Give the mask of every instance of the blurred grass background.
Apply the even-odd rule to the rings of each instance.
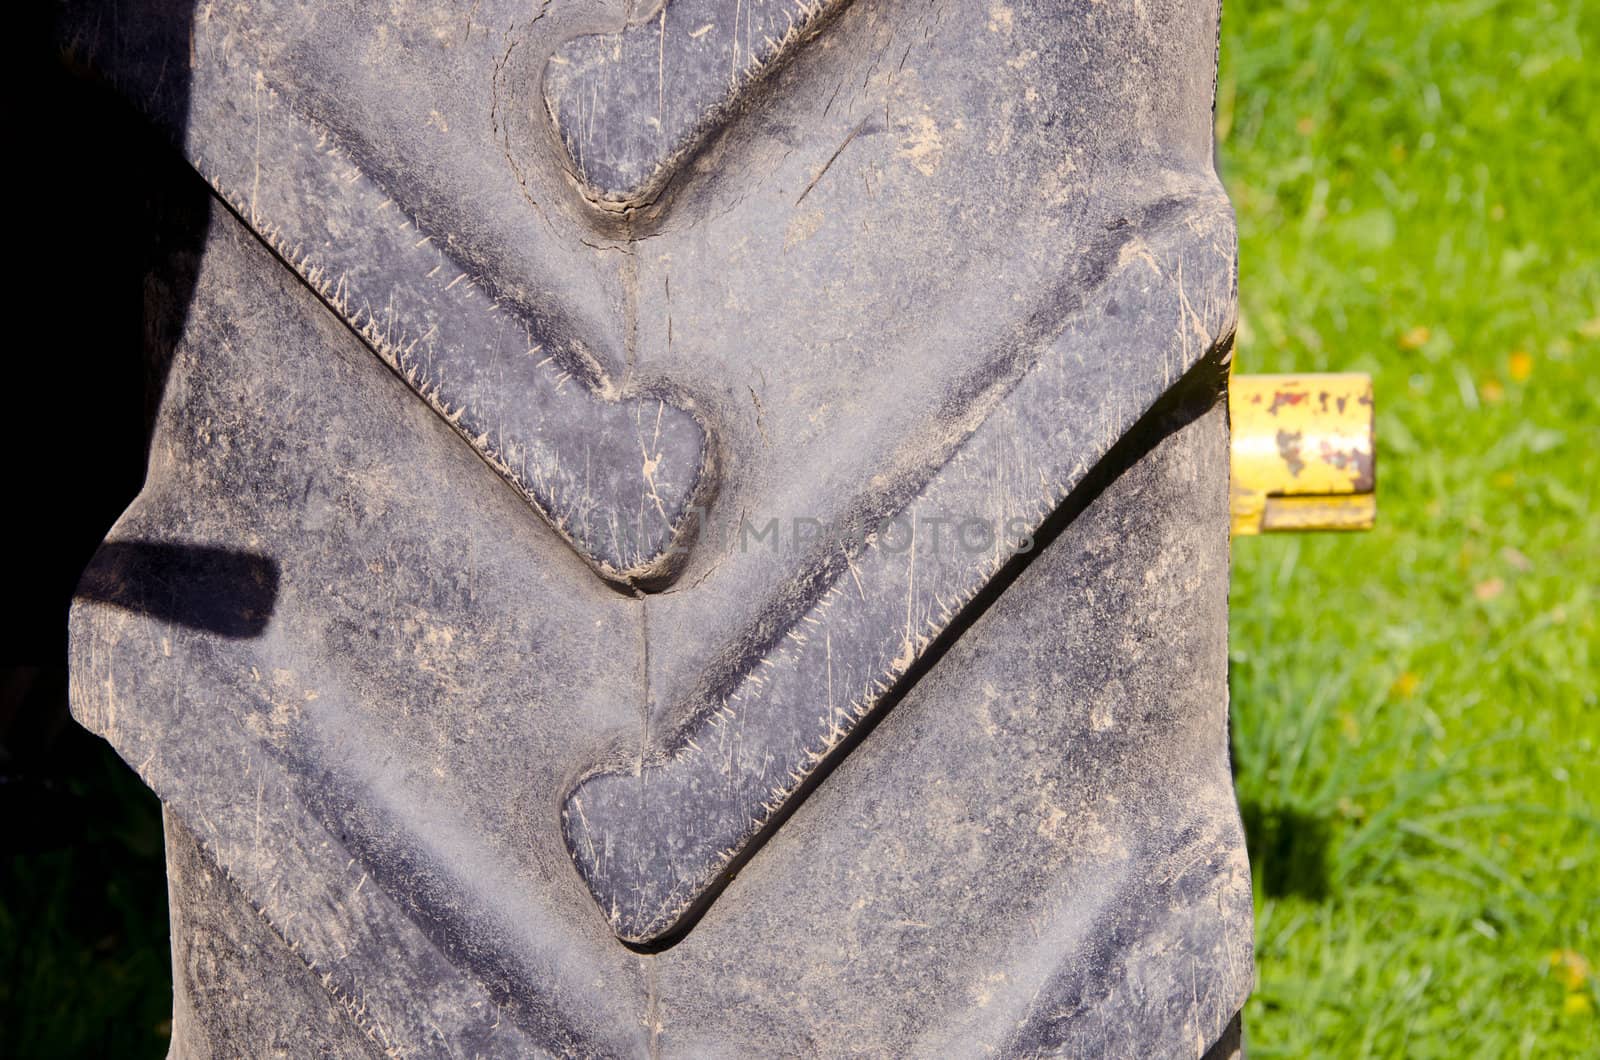
[[[1600,2],[1226,2],[1217,116],[1219,158],[1240,220],[1242,317],[1237,354],[1242,371],[1361,370],[1374,374],[1378,396],[1380,523],[1372,534],[1251,538],[1235,543],[1232,646],[1235,762],[1255,873],[1259,986],[1245,1013],[1251,1056],[1596,1056],[1599,1038],[1600,796],[1595,609],[1600,573],[1600,530],[1593,520],[1600,433]],[[102,742],[65,723],[58,609],[124,495],[79,490],[77,509],[25,522],[40,538],[6,554],[64,556],[12,609],[32,625],[4,679],[8,752],[0,757],[6,845],[0,891],[0,1056],[162,1056],[171,1013],[159,815],[153,798]],[[85,222],[36,244],[71,248],[104,237]],[[43,451],[41,482],[60,475],[55,454]],[[106,335],[99,348],[122,348],[136,336]]]
[[[1594,519],[1600,440],[1600,3],[1587,2],[1403,2],[1225,0],[1217,120],[1221,169],[1240,220],[1242,313],[1237,371],[1356,370],[1373,373],[1377,396],[1379,527],[1369,534],[1265,537],[1235,541],[1231,646],[1235,763],[1256,881],[1258,987],[1245,1016],[1253,1056],[1599,1056],[1600,790],[1595,604],[1600,578],[1600,528]]]

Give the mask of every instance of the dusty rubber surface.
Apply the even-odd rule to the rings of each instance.
[[[1233,221],[1209,162],[1217,12],[1209,4],[673,3],[632,13],[600,4],[521,6],[229,4],[155,17],[84,6],[62,31],[77,58],[113,79],[181,144],[217,199],[183,307],[146,486],[87,575],[74,618],[75,711],[141,771],[204,853],[372,1041],[394,1052],[645,1054],[1203,1052],[1223,1033],[1250,986],[1249,888],[1226,745],[1227,450],[1219,387],[1234,320]],[[239,1018],[196,997],[193,1025]]]

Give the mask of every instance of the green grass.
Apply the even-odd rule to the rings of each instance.
[[[1597,1056],[1600,1000],[1600,736],[1595,609],[1600,590],[1600,532],[1593,503],[1600,474],[1600,3],[1229,0],[1225,7],[1217,124],[1223,173],[1240,217],[1242,317],[1237,355],[1241,371],[1364,370],[1376,377],[1380,521],[1373,533],[1242,539],[1234,544],[1232,678],[1236,767],[1255,868],[1259,986],[1245,1014],[1252,1056]]]

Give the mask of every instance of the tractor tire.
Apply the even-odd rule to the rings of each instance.
[[[1218,12],[1215,0],[1061,3],[1050,0],[578,0],[534,3],[67,0],[56,32],[68,61],[113,85],[188,161],[147,281],[146,359],[160,388],[145,485],[82,576],[71,618],[72,711],[136,769],[164,803],[174,937],[173,1056],[1238,1055],[1238,1015],[1252,982],[1250,880],[1229,766],[1227,717],[1228,441],[1224,396],[1236,309],[1234,219],[1211,162]]]

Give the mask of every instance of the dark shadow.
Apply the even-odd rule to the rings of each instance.
[[[1296,896],[1315,901],[1323,900],[1329,895],[1331,880],[1330,853],[1332,841],[1332,825],[1327,818],[1290,807],[1270,806],[1254,801],[1243,801],[1240,806],[1251,868],[1263,894],[1274,898]]]
[[[77,587],[76,597],[100,602],[229,638],[253,638],[263,633],[276,602],[280,575],[276,562],[262,555],[217,548],[165,543],[116,541],[103,544]]]
[[[0,772],[0,818],[5,821],[0,849],[0,1054],[18,1057],[162,1057],[168,1050],[172,1004],[163,831],[159,801],[105,741],[63,718],[58,708],[66,700],[66,677],[57,669],[9,669],[4,693],[20,724],[7,732],[8,758]]]
[[[172,145],[173,129],[187,109],[189,5],[166,2],[136,5],[79,3],[33,5],[23,65],[33,96],[17,107],[23,156],[18,270],[13,296],[13,355],[7,358],[6,467],[8,482],[3,555],[9,565],[3,663],[66,668],[66,610],[81,572],[110,527],[143,484],[153,416],[190,302],[209,221],[210,193]],[[160,69],[107,84],[100,67],[136,49],[152,57],[126,69]]]
[[[1333,829],[1332,822],[1327,816],[1259,799],[1240,799],[1240,810],[1252,876],[1262,894],[1275,898],[1296,896],[1315,901],[1325,900],[1331,890]],[[1235,736],[1240,699],[1229,672],[1229,749],[1236,790],[1239,777],[1250,771],[1238,752]]]
[[[67,704],[67,614],[80,573],[143,483],[151,423],[191,298],[208,224],[210,193],[171,145],[189,107],[188,52],[193,0],[63,0],[19,7],[10,40],[19,92],[12,108],[12,177],[19,185],[12,212],[11,349],[6,361],[5,496],[0,557],[8,567],[0,649],[0,919],[0,1053],[19,1056],[162,1056],[167,1050],[171,1000],[164,860],[159,802],[106,743],[70,722]]]

